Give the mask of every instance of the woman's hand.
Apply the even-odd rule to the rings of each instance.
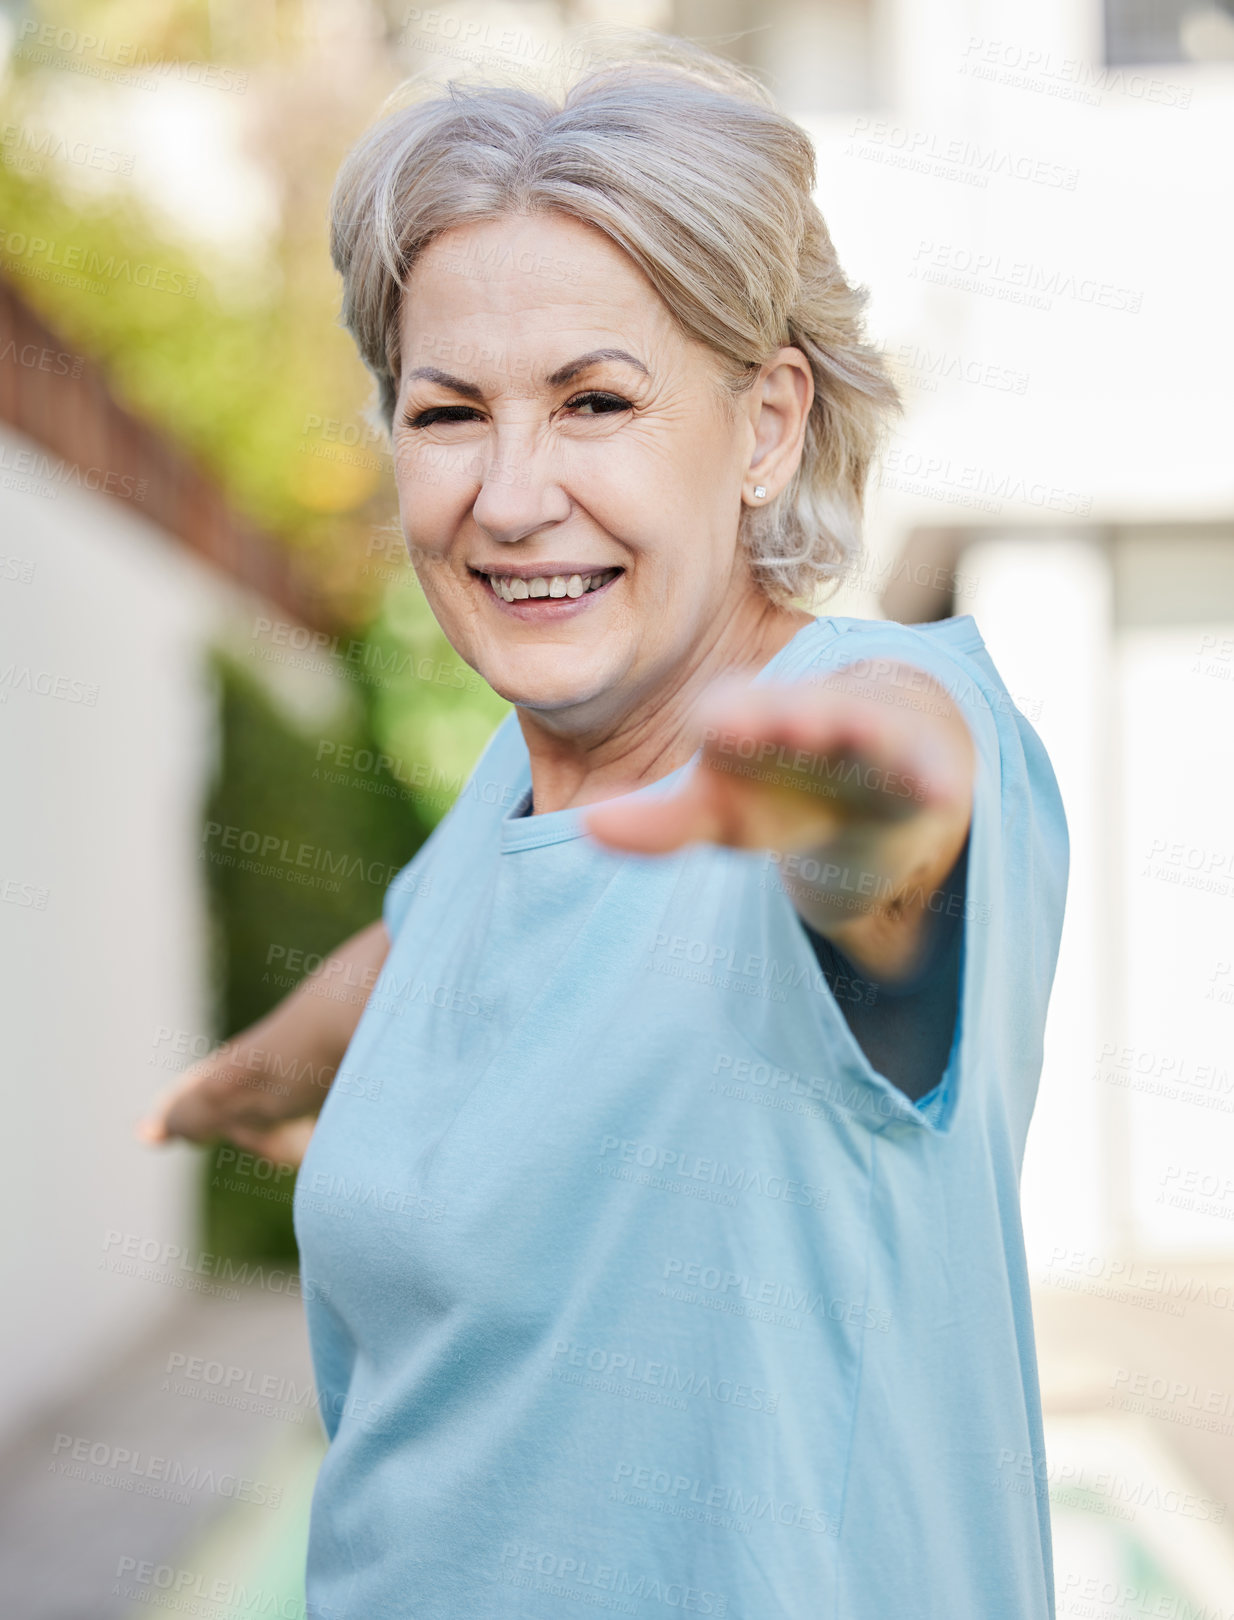
[[[804,920],[837,943],[872,976],[893,979],[915,970],[930,895],[938,890],[962,851],[970,822],[975,755],[967,725],[949,696],[931,677],[913,667],[884,660],[860,671],[839,671],[820,682],[753,686],[730,679],[712,686],[699,709],[704,754],[679,793],[671,797],[594,806],[584,818],[589,832],[610,847],[645,854],[665,853],[695,841],[809,857],[782,871],[782,880]]]
[[[300,1164],[330,1082],[326,1079],[315,1099],[305,1096],[302,1085],[295,1089],[261,1070],[260,1047],[246,1049],[240,1042],[228,1043],[194,1064],[154,1099],[149,1113],[135,1127],[139,1140],[158,1145],[178,1137],[201,1144],[223,1139],[277,1163]]]
[[[279,1163],[300,1164],[322,1106],[391,945],[380,919],[345,942],[262,1020],[192,1066],[156,1097],[149,1113],[134,1128],[139,1139],[155,1146],[178,1138],[201,1143],[222,1139]]]

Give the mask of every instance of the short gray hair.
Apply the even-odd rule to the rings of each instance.
[[[390,433],[400,377],[399,318],[402,289],[418,256],[434,238],[454,226],[553,211],[596,227],[624,250],[646,275],[682,331],[715,351],[727,387],[738,396],[779,347],[794,344],[807,356],[816,386],[800,464],[786,490],[764,508],[743,508],[739,534],[755,580],[774,602],[804,598],[850,571],[860,555],[864,486],[899,396],[879,352],[863,334],[867,290],[847,282],[814,197],[815,155],[807,133],[778,110],[755,77],[688,41],[632,30],[602,30],[587,35],[600,44],[562,84],[433,82],[421,76],[402,85],[341,165],[331,201],[331,253],[343,281],[342,320],[377,383],[376,415]]]

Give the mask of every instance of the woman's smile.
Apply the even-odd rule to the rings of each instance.
[[[624,572],[624,568],[572,562],[549,562],[545,563],[487,569],[469,568],[481,591],[497,610],[531,622],[539,623],[551,618],[573,617],[593,606],[597,598],[608,593]]]

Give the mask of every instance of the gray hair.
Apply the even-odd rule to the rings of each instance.
[[[864,490],[884,429],[900,401],[880,353],[863,335],[867,291],[846,281],[814,197],[815,155],[807,133],[779,111],[755,77],[688,41],[634,30],[590,30],[583,66],[558,84],[409,80],[395,94],[340,167],[331,201],[331,254],[343,281],[342,320],[377,383],[376,415],[390,433],[401,372],[399,318],[402,289],[418,256],[434,238],[454,226],[553,211],[599,228],[641,268],[683,333],[713,349],[731,398],[747,390],[761,366],[783,345],[796,345],[808,359],[816,388],[799,465],[787,488],[764,508],[743,507],[738,536],[755,580],[772,600],[785,604],[847,574],[859,558]]]

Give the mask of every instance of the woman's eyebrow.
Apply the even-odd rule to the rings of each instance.
[[[477,401],[483,400],[483,393],[479,386],[459,378],[432,366],[422,366],[408,373],[407,380],[412,381],[424,379],[436,383],[442,387]]]
[[[646,375],[650,375],[647,367],[633,355],[626,351],[614,348],[602,348],[587,353],[557,369],[545,379],[549,387],[561,387],[590,366],[607,360],[625,362]],[[407,374],[407,381],[426,380],[478,402],[483,399],[483,391],[479,386],[432,366],[421,366]]]
[[[566,364],[550,375],[546,380],[551,387],[562,386],[591,365],[607,360],[622,361],[628,363],[646,375],[650,375],[647,367],[633,355],[624,350],[613,348],[602,348],[590,352]]]

